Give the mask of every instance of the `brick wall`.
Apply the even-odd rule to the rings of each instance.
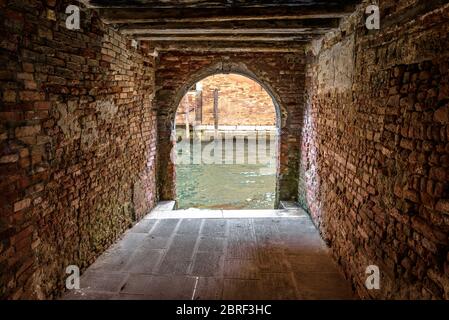
[[[311,45],[308,52],[307,97],[305,120],[303,135],[299,198],[309,209],[315,222],[330,245],[336,260],[340,263],[362,298],[449,298],[449,115],[449,6],[426,14],[422,9],[436,7],[442,1],[427,1],[424,7],[416,1],[381,1],[381,31],[366,31],[363,14],[366,3],[353,15],[344,21],[339,31],[327,35],[322,43],[316,42]],[[368,265],[378,265],[381,272],[381,290],[367,290],[364,285],[367,276],[365,270]]]
[[[154,60],[129,46],[129,40],[103,25],[91,11],[81,11],[81,30],[72,31],[65,28],[65,8],[67,4],[60,1],[28,1],[0,1],[0,176],[0,298],[53,298],[64,288],[65,266],[72,264],[85,268],[126,229],[153,206],[155,199],[155,176],[156,118],[150,106],[154,87]]]
[[[302,52],[285,54],[273,53],[215,53],[175,52],[162,52],[157,59],[155,103],[158,111],[158,135],[159,139],[158,150],[158,162],[166,164],[160,167],[158,183],[159,187],[159,193],[162,199],[175,199],[175,169],[170,158],[174,141],[170,140],[175,118],[176,110],[184,94],[198,81],[214,74],[227,73],[233,73],[242,74],[255,79],[267,89],[279,105],[280,123],[280,133],[279,186],[279,199],[284,200],[296,200],[298,192],[297,187],[300,138],[303,120],[305,65],[305,58]]]
[[[201,99],[201,93],[196,91],[190,91],[186,93],[179,104],[176,115],[176,126],[184,126],[188,118],[189,125],[200,124],[196,119],[197,113],[201,112],[198,105],[199,102],[198,99]],[[186,110],[188,110],[188,114],[186,114]]]
[[[201,81],[202,87],[202,125],[214,125],[214,116],[213,112],[214,102],[214,89],[219,90],[218,111],[219,125],[245,125],[274,126],[276,123],[276,114],[272,99],[262,86],[253,80],[240,75],[230,74],[231,75],[219,74],[208,77]],[[176,123],[185,123],[185,106],[181,101],[176,120]],[[191,99],[188,105],[190,106],[189,110],[194,110],[195,99]],[[190,118],[194,120],[195,116],[193,112]],[[187,94],[186,97],[191,95]]]

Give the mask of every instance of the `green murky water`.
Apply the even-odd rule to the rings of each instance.
[[[178,136],[176,164],[176,185],[178,208],[241,209],[274,209],[276,199],[276,152],[277,148],[275,135],[259,135],[257,139],[252,133],[251,135],[240,135],[234,139],[232,137],[225,140],[221,139],[213,139],[209,141],[201,141],[197,139],[188,140],[184,138],[180,142]]]

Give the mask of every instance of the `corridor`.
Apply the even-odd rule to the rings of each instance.
[[[151,213],[131,229],[93,264],[88,269],[81,278],[81,289],[66,293],[63,299],[169,299],[196,300],[223,299],[230,300],[249,299],[350,299],[354,298],[349,284],[338,271],[317,231],[306,213],[298,210],[182,210]],[[178,219],[183,215],[197,216],[195,218]],[[238,215],[247,218],[231,218]]]
[[[24,0],[0,1],[0,300],[121,299],[201,299],[308,299],[449,300],[449,50],[449,0],[213,0]],[[177,210],[159,207],[165,201],[176,203]],[[69,281],[82,280],[75,292]],[[274,210],[288,202],[287,210]]]

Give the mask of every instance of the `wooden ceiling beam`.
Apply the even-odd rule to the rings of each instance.
[[[158,30],[152,29],[133,29],[122,31],[123,34],[142,35],[189,35],[191,36],[196,35],[235,35],[239,34],[262,35],[289,35],[312,34],[322,34],[328,32],[331,28],[316,28],[314,29],[311,28],[307,29],[236,29],[238,30],[230,29],[162,29]]]
[[[281,37],[289,38],[309,36],[317,36],[322,35],[331,30],[332,29],[324,29],[311,29],[307,30],[303,29],[299,30],[274,30],[276,31],[268,30],[240,30],[236,31],[228,30],[186,30],[180,31],[176,30],[172,32],[172,30],[160,31],[151,31],[133,32],[125,33],[132,35],[137,39],[144,37],[180,37],[178,38],[187,37],[192,38],[211,37],[234,38],[243,37],[241,38],[248,37],[256,38],[261,37],[270,38],[283,38]]]
[[[275,20],[282,20],[319,19],[340,18],[352,13],[353,6],[345,6],[337,8],[333,6],[322,6],[293,7],[291,8],[280,7],[234,8],[191,8],[165,9],[141,9],[137,8],[115,9],[104,8],[98,9],[99,15],[105,23],[115,24],[132,23],[137,23],[190,22],[213,22],[236,21]]]
[[[210,33],[219,34],[265,34],[270,33],[274,34],[301,33],[306,33],[312,30],[323,30],[326,32],[339,26],[340,18],[332,18],[330,19],[290,20],[281,21],[277,20],[270,20],[248,21],[244,22],[240,21],[201,23],[135,23],[120,25],[119,30],[125,34],[142,34],[146,33],[151,34],[206,34]]]
[[[283,42],[302,41],[306,41],[311,40],[316,36],[309,34],[308,35],[298,36],[297,35],[293,36],[209,36],[211,35],[205,36],[156,36],[142,35],[134,37],[137,40],[156,41],[163,41],[180,42],[184,41],[188,42],[207,41],[211,42],[214,41],[225,41],[248,42]]]
[[[320,6],[324,5],[330,7],[340,7],[346,5],[351,5],[358,1],[356,0],[248,0],[217,0],[213,1],[201,0],[175,0],[171,1],[161,0],[79,0],[91,8],[113,8],[117,9],[138,8],[142,9],[146,8],[159,9],[197,8],[230,8],[234,7],[245,8],[276,7],[280,6],[293,8],[296,7],[301,7]]]
[[[249,43],[239,42],[215,42],[217,41],[209,42],[191,42],[187,41],[183,42],[176,42],[164,41],[160,42],[152,41],[143,41],[147,47],[155,50],[159,52],[171,51],[192,52],[218,52],[280,52],[278,53],[287,52],[304,52],[305,44],[309,41],[285,42],[253,42]]]

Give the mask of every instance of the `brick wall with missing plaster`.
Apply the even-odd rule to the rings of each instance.
[[[219,89],[219,125],[239,126],[275,126],[276,122],[276,114],[272,99],[262,86],[253,80],[242,76],[233,74],[229,75],[222,74],[208,77],[201,81],[202,87],[202,122],[197,124],[214,126],[213,101],[214,101],[213,94],[214,89]],[[185,124],[185,105],[190,106],[189,111],[189,119],[191,124],[195,122],[195,114],[194,110],[196,103],[196,92],[186,94],[185,99],[189,99],[187,103],[181,102],[177,111],[176,124]]]
[[[84,269],[134,222],[148,212],[155,202],[156,115],[152,112],[152,97],[154,90],[154,58],[131,47],[129,40],[101,23],[92,11],[81,10],[81,30],[72,31],[65,28],[65,9],[69,2],[28,0],[0,2],[0,101],[0,298],[54,298],[64,289],[65,266],[75,264]]]
[[[11,298],[54,298],[63,290],[65,265],[78,264],[84,269],[135,220],[139,219],[154,203],[157,189],[165,198],[173,195],[173,167],[160,166],[158,189],[155,180],[156,147],[161,163],[169,163],[171,130],[177,105],[185,87],[210,74],[235,70],[248,71],[271,88],[280,106],[281,124],[281,198],[294,199],[298,196],[302,204],[308,207],[315,222],[332,248],[333,254],[362,297],[387,298],[449,298],[448,228],[448,154],[448,44],[448,7],[421,16],[418,11],[440,1],[426,1],[426,7],[416,0],[382,1],[383,29],[369,32],[364,28],[363,7],[343,23],[341,30],[327,35],[321,44],[315,43],[308,52],[308,66],[304,54],[246,53],[232,54],[164,53],[156,60],[129,47],[128,40],[100,23],[92,12],[82,11],[81,31],[71,31],[64,28],[65,2],[24,0],[1,2],[0,63],[0,175],[0,296]],[[377,264],[381,270],[381,291],[368,291],[364,287],[366,265]],[[157,87],[155,102],[150,101]]]
[[[449,6],[423,15],[418,9],[424,5],[415,1],[381,1],[381,31],[367,31],[364,25],[364,9],[368,3],[363,4],[356,13],[344,21],[339,31],[326,35],[322,43],[314,42],[308,51],[307,97],[299,185],[301,203],[308,207],[316,224],[332,248],[334,256],[362,298],[449,298],[449,54]],[[379,265],[381,273],[381,290],[367,290],[364,285],[366,278],[365,269],[370,264]],[[428,7],[438,7],[441,1],[425,1]]]

